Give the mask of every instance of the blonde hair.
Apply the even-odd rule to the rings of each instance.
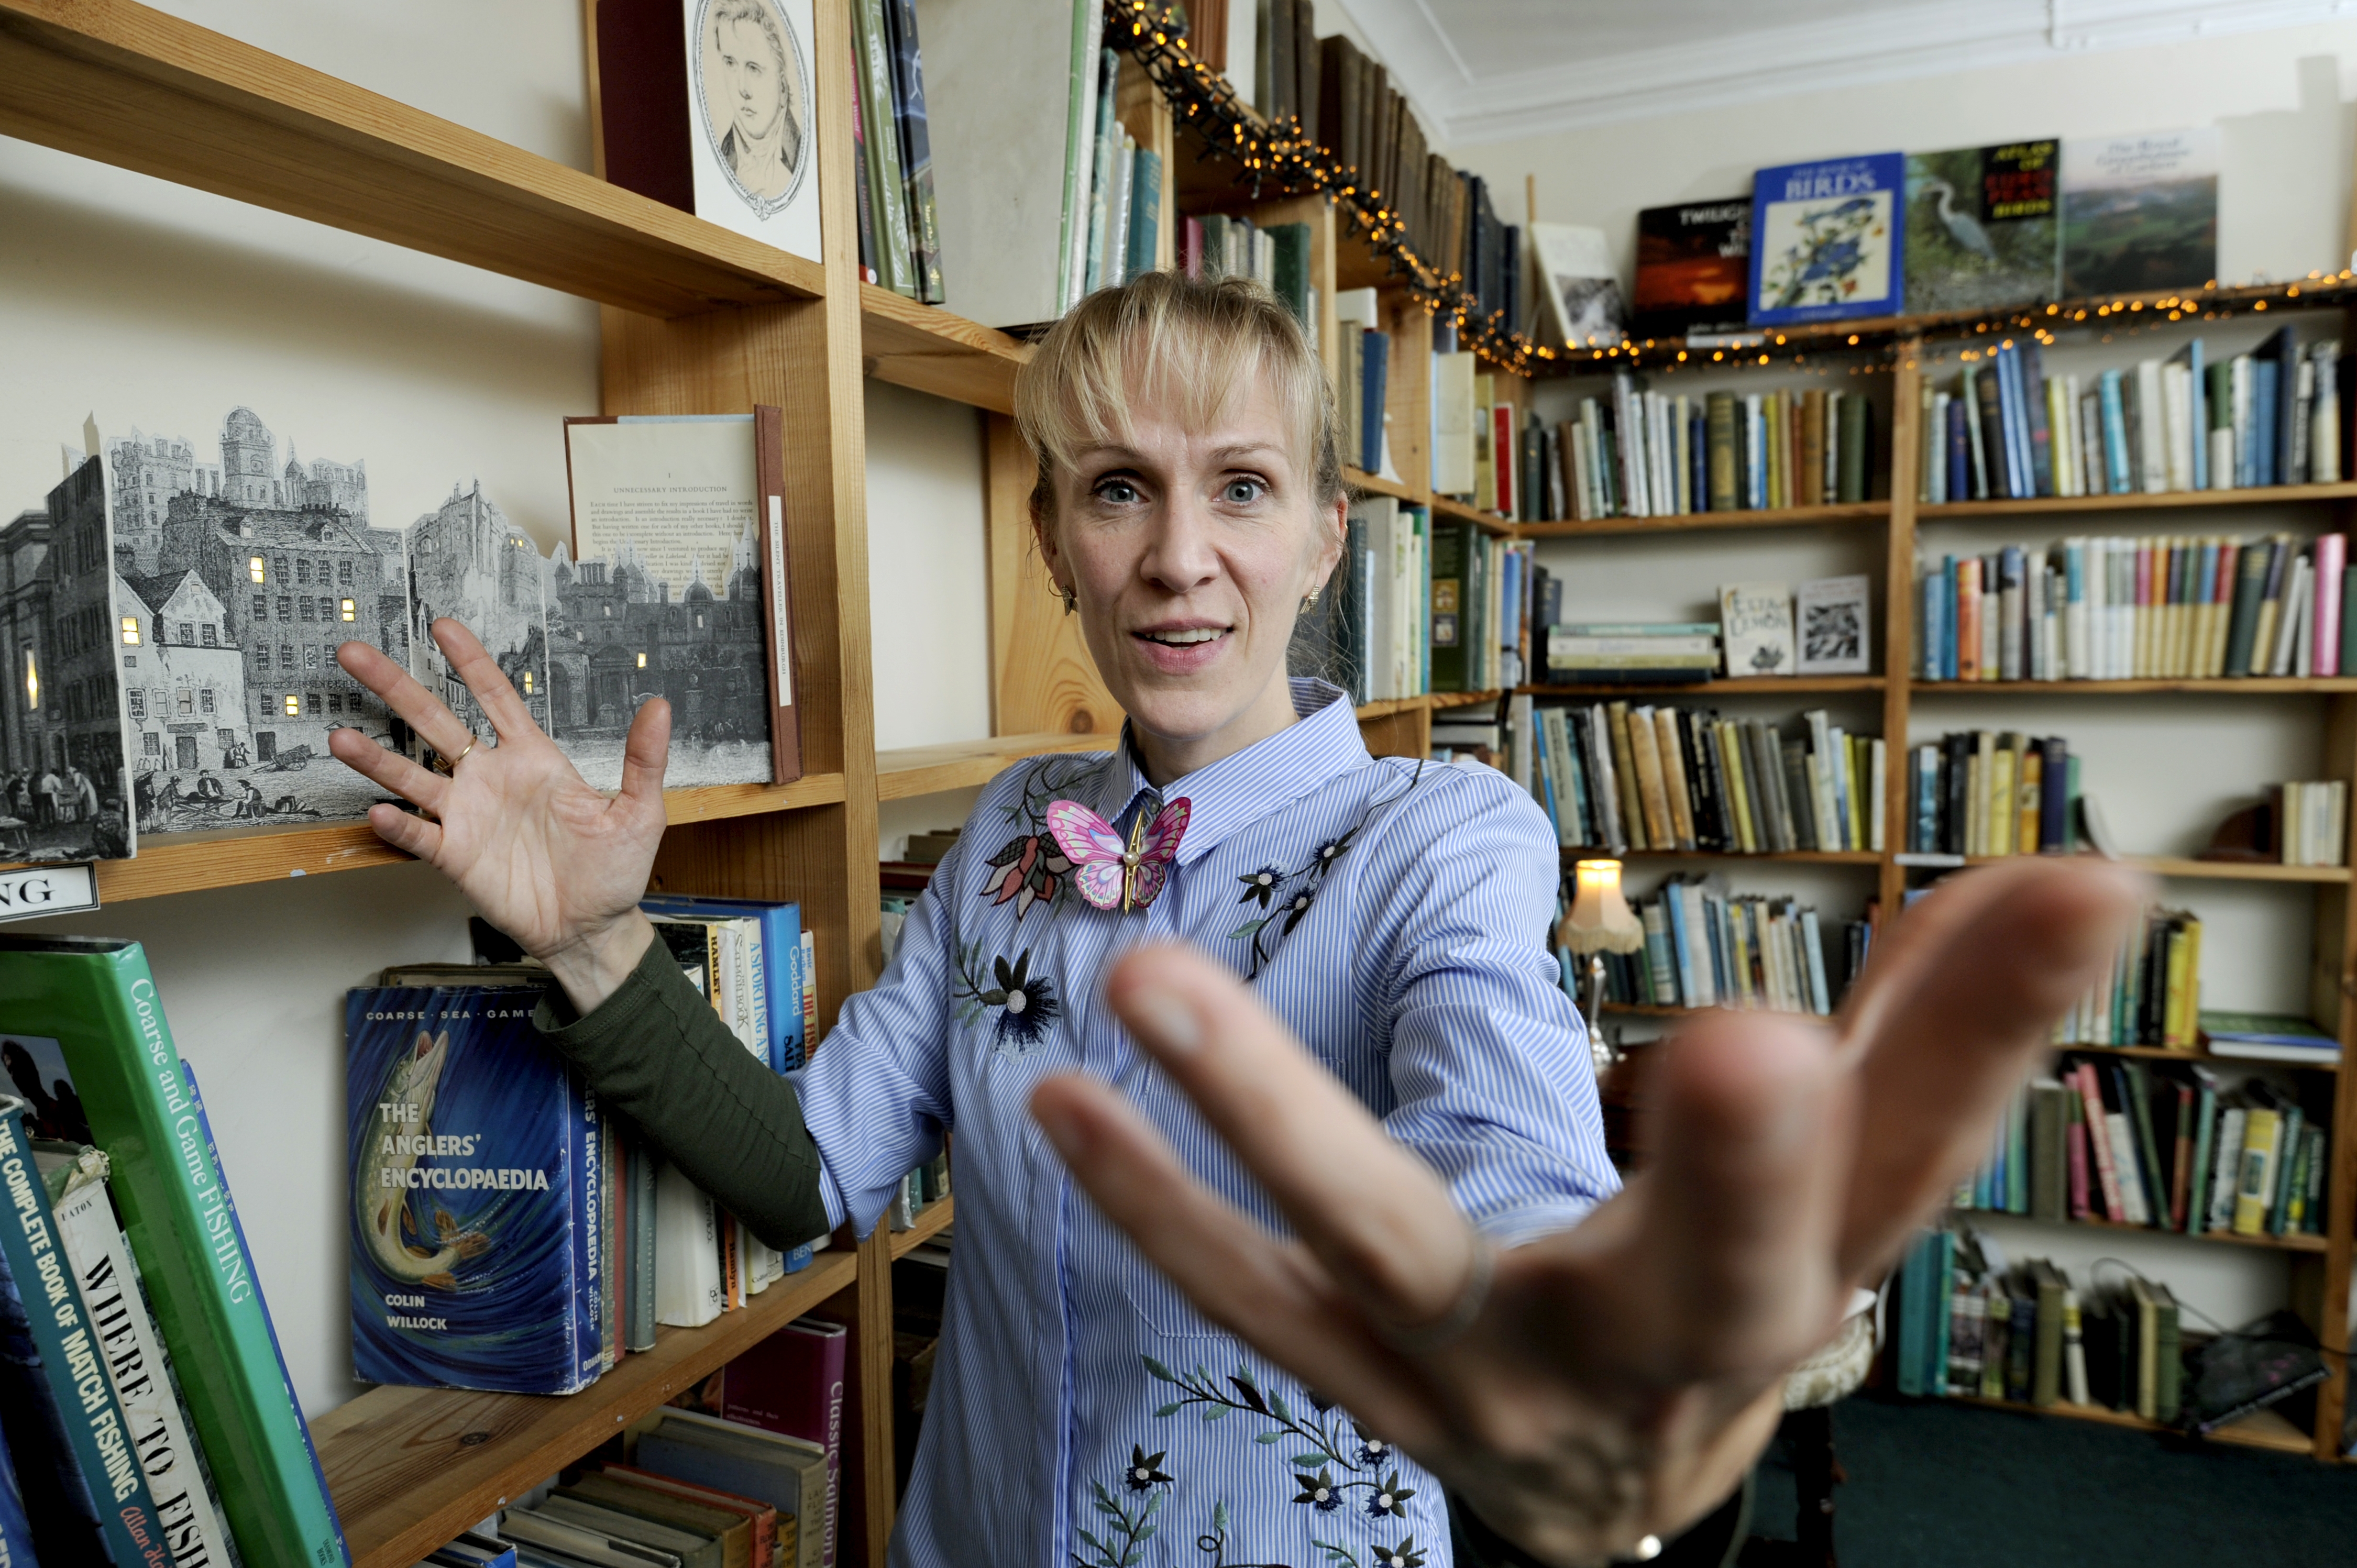
[[[1259,283],[1241,278],[1198,280],[1175,272],[1154,272],[1092,295],[1055,324],[1017,376],[1015,404],[1018,430],[1037,460],[1037,480],[1029,501],[1034,525],[1045,529],[1055,513],[1054,474],[1092,446],[1133,442],[1132,395],[1157,397],[1187,430],[1204,430],[1220,419],[1241,391],[1257,382],[1272,391],[1291,431],[1294,456],[1304,463],[1316,510],[1323,514],[1347,493],[1339,459],[1337,409],[1320,360],[1289,310]]]

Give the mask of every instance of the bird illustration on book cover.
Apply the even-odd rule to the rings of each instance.
[[[1900,307],[1900,270],[1905,214],[1899,199],[1904,180],[1902,154],[1889,153],[1759,170],[1755,177],[1751,263],[1751,323],[1771,325],[1896,313]]]
[[[592,1276],[584,1133],[597,1134],[577,1080],[530,1026],[537,990],[482,988],[354,990],[348,998],[348,1128],[352,1198],[350,1297],[356,1375],[375,1383],[540,1393],[573,1391],[596,1376],[597,1351]]]
[[[2061,229],[2059,193],[2061,143],[2045,138],[1989,146],[1908,155],[1906,161],[1905,307],[1910,314],[1995,308],[2050,301],[2061,288]]]

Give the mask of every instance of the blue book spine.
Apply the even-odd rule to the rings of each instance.
[[[1921,679],[1938,680],[1944,661],[1940,650],[1945,635],[1942,614],[1942,574],[1935,570],[1923,573],[1919,592],[1921,602],[1919,624],[1921,629],[1922,645],[1919,673]]]
[[[5,1437],[5,1428],[0,1426],[0,1568],[37,1568],[30,1524]]]
[[[1943,607],[1942,680],[1953,681],[1959,678],[1957,576],[1955,558],[1952,555],[1944,558],[1942,587]]]
[[[1380,472],[1383,465],[1383,415],[1387,392],[1389,336],[1380,330],[1370,328],[1365,331],[1361,366],[1362,425],[1361,454],[1366,459],[1368,472]]]
[[[1694,1006],[1697,1000],[1690,993],[1687,977],[1696,972],[1692,967],[1691,934],[1685,929],[1683,902],[1674,883],[1664,888],[1661,901],[1668,925],[1673,961],[1671,972],[1678,993],[1674,1000],[1680,1005]]]
[[[2188,364],[2190,375],[2190,401],[2192,456],[2191,488],[2197,491],[2207,489],[2210,483],[2207,398],[2203,341],[2196,337],[2188,345]]]
[[[1951,399],[1947,408],[1946,449],[1947,475],[1946,499],[1952,503],[1971,499],[1971,472],[1969,431],[1962,398]]]
[[[2122,396],[2122,372],[2115,368],[2103,372],[2100,384],[2101,409],[2104,442],[2105,475],[2109,492],[2117,495],[2130,492],[2127,441]]]
[[[1135,155],[1124,281],[1128,281],[1155,269],[1158,242],[1159,201],[1163,166],[1158,154],[1147,148],[1139,148]]]
[[[94,1503],[107,1551],[117,1568],[172,1568],[166,1534],[155,1511],[134,1440],[102,1365],[106,1344],[101,1327],[90,1320],[24,1126],[25,1101],[0,1097],[0,1266],[14,1288],[71,1454]]]
[[[2278,365],[2275,360],[2253,358],[2251,371],[2253,387],[2252,399],[2251,484],[2256,488],[2277,484],[2276,443]]]
[[[2033,499],[2040,493],[2036,472],[2035,412],[2031,404],[2025,351],[2018,345],[2007,351],[2007,372],[2016,392],[2015,442],[2018,466],[2014,470],[2015,493],[2018,499]]]
[[[1919,747],[1915,807],[1915,843],[1910,847],[1919,852],[1935,852],[1938,847],[1938,811],[1943,760],[1936,747]]]
[[[24,1564],[103,1563],[107,1557],[96,1509],[64,1425],[64,1417],[48,1378],[27,1315],[4,1254],[0,1254],[0,1429],[11,1449],[17,1494],[42,1556],[28,1553],[20,1560]]]
[[[1731,995],[1730,970],[1725,927],[1725,908],[1723,903],[1706,896],[1703,902],[1709,963],[1715,999],[1725,1004]]]
[[[524,1393],[574,1392],[596,1376],[598,1345],[586,1335],[583,1240],[590,1173],[580,1169],[597,1145],[576,1076],[530,1024],[537,993],[515,988],[380,988],[351,991],[347,1008],[349,1167],[353,1202],[350,1293],[355,1372],[367,1382]]]
[[[2013,350],[2001,347],[1994,351],[1992,371],[1996,379],[1999,416],[1998,438],[2003,442],[2005,499],[2019,499],[2022,493],[2021,445],[2018,436],[2020,416],[2019,395],[2013,370]]]
[[[1899,1345],[1896,1365],[1899,1391],[1904,1396],[1920,1397],[1926,1391],[1924,1376],[1930,1304],[1927,1298],[1933,1286],[1930,1273],[1930,1234],[1925,1232],[1909,1247],[1901,1268]]]
[[[1707,470],[1707,432],[1706,417],[1697,413],[1688,419],[1687,442],[1690,511],[1706,510],[1708,491]]]
[[[576,1283],[572,1302],[575,1321],[576,1374],[581,1386],[595,1381],[603,1371],[604,1247],[603,1136],[593,1090],[576,1074],[569,1074],[573,1116],[566,1129],[571,1144],[568,1175],[576,1222],[571,1229],[571,1275]]]
[[[1545,764],[1542,754],[1540,765],[1534,770],[1541,787],[1542,802],[1553,833],[1558,844],[1564,842],[1552,767]]]

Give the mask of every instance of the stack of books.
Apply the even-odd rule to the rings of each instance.
[[[2319,1067],[2337,1064],[2341,1056],[2340,1041],[2328,1031],[2301,1016],[2205,1011],[2199,1014],[2200,1045],[2212,1056],[2231,1058],[2302,1063]]]
[[[1951,391],[1923,381],[1924,449],[1919,499],[1932,502],[2178,492],[2338,482],[2342,475],[2339,341],[2301,344],[2297,327],[2287,326],[2253,352],[2205,364],[2203,339],[2195,338],[2171,356],[2091,374],[2047,377],[2037,339],[2005,340],[1982,358],[1970,354]]]
[[[1907,852],[1917,855],[1976,856],[2070,853],[2078,847],[2077,823],[2079,761],[2061,736],[2034,737],[2013,732],[1953,732],[1914,748],[1910,757]]]
[[[1652,897],[1631,900],[1645,929],[1645,947],[1637,954],[1605,954],[1607,1001],[1641,1006],[1695,1008],[1717,1006],[1831,1016],[1871,944],[1868,921],[1847,921],[1826,932],[1815,908],[1792,898],[1731,894],[1717,878],[1674,876]],[[1566,952],[1563,955],[1566,979],[1576,982],[1581,966]]]
[[[1546,631],[1545,684],[1640,684],[1694,683],[1710,680],[1718,673],[1721,661],[1718,623],[1573,623],[1549,625]]]
[[[2190,912],[2154,907],[2116,950],[2106,975],[2058,1022],[2052,1037],[2058,1045],[2149,1046],[2191,1050],[2198,1025],[2202,922]]]
[[[2346,535],[2333,532],[2303,545],[2288,533],[2259,538],[2068,538],[2048,547],[2008,546],[1989,554],[1918,562],[1917,671],[1924,681],[2030,681],[2330,676],[2357,666],[2357,647],[2343,647],[2352,635]]]
[[[2056,1076],[2023,1087],[1995,1135],[1987,1160],[1952,1196],[1958,1209],[2009,1213],[2049,1221],[2093,1221],[2194,1235],[2282,1236],[2321,1233],[2330,1140],[2325,1127],[2309,1119],[2297,1098],[2257,1077],[2230,1087],[2202,1064],[2075,1053],[2064,1056]]]

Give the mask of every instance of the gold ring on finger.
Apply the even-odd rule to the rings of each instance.
[[[436,770],[447,776],[453,776],[457,767],[476,749],[479,737],[470,734],[468,744],[456,756],[445,758],[437,757]]]

